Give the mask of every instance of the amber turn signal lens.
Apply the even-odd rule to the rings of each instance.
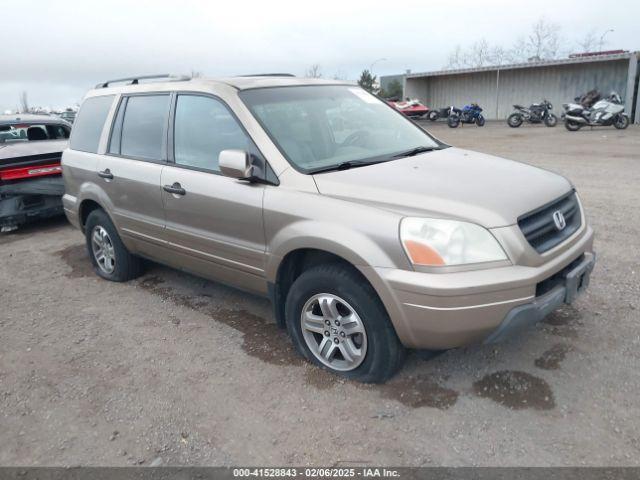
[[[404,245],[411,259],[413,264],[428,266],[440,266],[445,265],[445,262],[441,256],[433,249],[425,244],[410,240],[404,241]]]

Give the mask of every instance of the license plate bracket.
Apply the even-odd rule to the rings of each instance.
[[[565,279],[565,287],[566,291],[565,296],[565,303],[570,304],[574,302],[578,295],[579,295],[588,287],[590,280],[590,276],[595,264],[595,255],[590,254],[584,258],[583,261],[566,274]]]

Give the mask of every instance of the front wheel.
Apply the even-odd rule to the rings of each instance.
[[[545,118],[544,122],[547,127],[555,127],[557,124],[558,119],[556,115],[552,113],[549,113]]]
[[[386,311],[373,288],[355,271],[339,264],[329,264],[315,267],[301,274],[292,285],[287,297],[285,306],[287,329],[297,350],[306,358],[321,367],[341,376],[367,383],[380,383],[390,378],[401,366],[405,356],[405,350],[397,336]]]
[[[450,128],[455,128],[459,126],[460,122],[460,118],[457,116],[449,116],[447,120],[447,123]]]
[[[618,115],[614,121],[614,127],[617,129],[625,129],[627,128],[629,124],[629,120],[628,116],[624,115]]]
[[[483,127],[485,124],[485,118],[481,115],[479,115],[476,120],[476,123],[478,127]]]
[[[85,228],[86,246],[95,272],[101,277],[111,281],[122,282],[135,278],[141,274],[141,260],[129,252],[121,240],[113,223],[104,210],[96,209],[91,212],[86,221]]]
[[[581,128],[582,124],[573,120],[565,119],[565,128],[569,131],[573,131],[571,132],[577,131]]]
[[[521,126],[523,122],[523,117],[518,113],[513,113],[508,117],[507,121],[508,125],[512,128],[517,128]]]

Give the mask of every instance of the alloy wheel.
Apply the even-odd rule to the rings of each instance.
[[[302,310],[300,322],[303,336],[308,347],[312,353],[319,361],[333,370],[348,371],[355,369],[364,361],[367,349],[367,336],[364,324],[356,311],[348,302],[336,295],[327,293],[321,293],[313,296],[306,302]]]
[[[93,230],[91,237],[91,241],[92,253],[100,270],[107,274],[111,274],[115,269],[115,250],[111,239],[107,231],[101,225],[96,225]]]

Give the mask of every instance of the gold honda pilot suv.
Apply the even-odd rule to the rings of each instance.
[[[213,79],[174,77],[140,77],[100,83],[86,95],[62,160],[66,192],[63,199],[66,216],[86,235],[86,245],[96,273],[107,280],[126,281],[140,274],[142,257],[271,298],[277,324],[287,330],[300,355],[335,373],[365,382],[382,382],[400,368],[407,348],[442,350],[480,342],[495,342],[536,322],[586,289],[594,265],[593,236],[574,188],[563,176],[518,162],[451,147],[438,140],[378,98],[352,84],[279,75],[266,75]]]

